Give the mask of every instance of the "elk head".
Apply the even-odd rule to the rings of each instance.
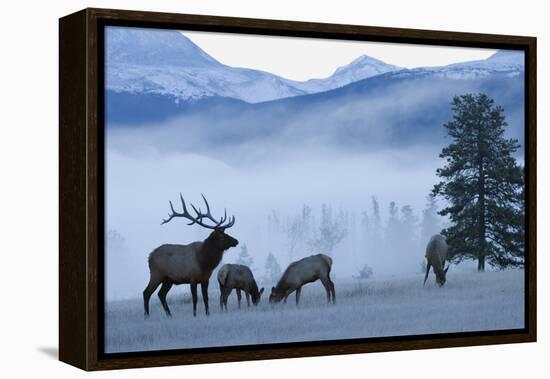
[[[445,284],[446,280],[446,274],[450,266],[450,264],[448,267],[443,270],[436,270],[434,269],[436,277],[436,281],[439,286],[441,287]]]
[[[264,292],[264,288],[262,287],[258,292],[257,289],[251,293],[251,296],[253,305],[258,305],[260,301],[262,293]]]
[[[231,216],[228,220],[226,210],[224,210],[224,216],[217,220],[211,215],[210,207],[208,202],[205,197],[201,194],[206,207],[206,214],[192,204],[191,206],[196,215],[194,216],[189,213],[182,195],[180,194],[183,211],[181,213],[176,211],[175,210],[171,201],[169,201],[171,213],[167,219],[163,219],[162,224],[167,223],[176,217],[183,217],[190,221],[187,225],[192,225],[196,224],[208,229],[213,230],[205,241],[205,244],[213,247],[218,250],[224,251],[239,244],[238,240],[228,234],[225,233],[225,230],[233,226],[235,222],[235,217]],[[213,224],[206,224],[206,220],[210,220]]]
[[[284,291],[277,290],[277,288],[276,287],[272,287],[272,290],[269,299],[269,303],[272,304],[278,303],[283,299],[285,295]]]

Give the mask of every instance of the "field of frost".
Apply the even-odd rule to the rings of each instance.
[[[151,298],[151,317],[144,319],[141,298],[107,302],[105,312],[105,351],[109,353],[156,350],[261,344],[408,335],[514,329],[524,327],[524,273],[521,269],[505,271],[478,273],[449,272],[447,284],[441,288],[437,287],[432,273],[426,287],[422,286],[422,275],[401,279],[369,280],[359,282],[354,279],[335,281],[337,303],[327,305],[324,289],[319,281],[303,287],[300,306],[296,307],[293,293],[286,304],[272,306],[267,302],[271,283],[266,283],[266,293],[257,307],[247,307],[243,296],[242,309],[238,309],[235,291],[230,297],[228,313],[222,313],[219,308],[219,290],[216,281],[211,281],[209,290],[211,315],[205,316],[200,294],[197,317],[193,317],[188,284],[174,287],[167,297],[174,317],[167,319],[156,295]]]

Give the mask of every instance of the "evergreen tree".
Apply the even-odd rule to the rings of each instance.
[[[420,240],[421,244],[426,245],[431,237],[432,236],[441,232],[441,227],[438,214],[436,198],[433,193],[427,196],[427,201],[426,206],[422,213],[421,229],[420,234]]]
[[[369,222],[367,235],[368,241],[368,245],[373,251],[377,251],[379,252],[383,250],[382,221],[381,222],[380,209],[379,204],[376,197],[372,196],[371,200],[372,204],[372,216],[368,220]]]
[[[506,139],[504,135],[507,124],[501,106],[494,106],[494,101],[483,94],[473,95],[455,96],[452,103],[453,119],[444,125],[452,141],[450,145],[444,148],[439,156],[446,159],[446,164],[436,172],[442,181],[434,186],[433,194],[444,198],[449,205],[438,213],[444,216],[448,216],[452,224],[442,232],[448,241],[450,257],[456,262],[466,259],[477,259],[479,271],[484,271],[486,260],[490,265],[500,268],[511,266],[522,266],[524,261],[524,183],[523,172],[512,155],[521,147],[516,139]]]
[[[238,264],[244,265],[250,268],[252,268],[253,264],[253,258],[249,255],[247,247],[244,243],[241,247],[241,249],[236,262]]]
[[[280,278],[282,273],[281,268],[274,255],[270,252],[267,257],[265,265],[265,270],[266,274],[265,275],[268,281],[272,283],[276,283]]]
[[[381,223],[380,210],[379,205],[377,199],[373,195],[372,200],[373,215],[372,218],[372,232],[374,237],[376,238],[377,242],[380,240],[381,236],[380,237],[381,231]]]
[[[418,218],[414,214],[412,207],[410,205],[406,205],[401,208],[401,215],[400,230],[401,242],[407,247],[417,247],[417,238],[416,229],[417,231]]]

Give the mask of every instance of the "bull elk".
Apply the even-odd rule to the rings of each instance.
[[[320,280],[325,288],[327,297],[327,304],[332,300],[335,304],[335,291],[334,284],[330,278],[330,273],[332,265],[332,260],[329,256],[322,254],[310,256],[294,262],[289,265],[275,287],[272,287],[272,291],[269,300],[271,304],[280,302],[282,300],[286,301],[287,297],[296,290],[296,305],[299,305],[301,291],[302,285]]]
[[[239,309],[241,305],[241,291],[244,291],[246,297],[247,305],[250,306],[250,298],[251,296],[253,305],[257,305],[260,301],[264,288],[259,289],[251,271],[247,266],[238,264],[225,264],[219,269],[217,277],[220,289],[220,308],[227,310],[227,301],[230,294],[233,289],[236,289]]]
[[[213,271],[219,264],[225,251],[230,248],[238,245],[238,240],[225,233],[225,230],[233,226],[235,222],[234,215],[228,219],[226,211],[221,220],[216,220],[211,214],[209,205],[206,198],[202,196],[206,206],[206,213],[203,213],[192,204],[191,206],[196,215],[192,216],[188,211],[184,199],[180,193],[183,212],[176,212],[170,200],[171,213],[167,219],[163,219],[161,225],[169,222],[175,218],[184,218],[190,221],[187,225],[199,225],[205,228],[213,230],[204,241],[197,241],[186,245],[168,244],[161,245],[151,252],[148,259],[150,274],[150,281],[143,293],[145,317],[149,315],[149,299],[158,286],[162,284],[158,296],[167,316],[172,316],[166,300],[167,294],[174,284],[190,284],[193,304],[193,315],[196,316],[197,296],[197,285],[200,284],[206,315],[209,315],[208,294],[209,279]]]
[[[437,234],[432,236],[427,244],[425,256],[427,261],[426,271],[424,281],[424,286],[428,277],[430,269],[432,266],[436,277],[436,281],[439,286],[443,286],[446,281],[446,274],[450,266],[444,268],[447,255],[448,246],[444,238],[441,235]]]

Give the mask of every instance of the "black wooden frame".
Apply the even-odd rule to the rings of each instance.
[[[536,342],[536,37],[527,37],[451,32],[283,21],[102,9],[86,9],[59,19],[59,87],[60,167],[59,334],[59,354],[60,360],[86,370],[95,370],[310,356],[525,342]],[[103,211],[103,29],[104,25],[118,25],[221,32],[337,39],[522,50],[525,54],[525,136],[527,197],[526,202],[526,277],[525,328],[516,330],[476,332],[334,341],[294,343],[223,348],[172,350],[154,352],[103,354]]]

